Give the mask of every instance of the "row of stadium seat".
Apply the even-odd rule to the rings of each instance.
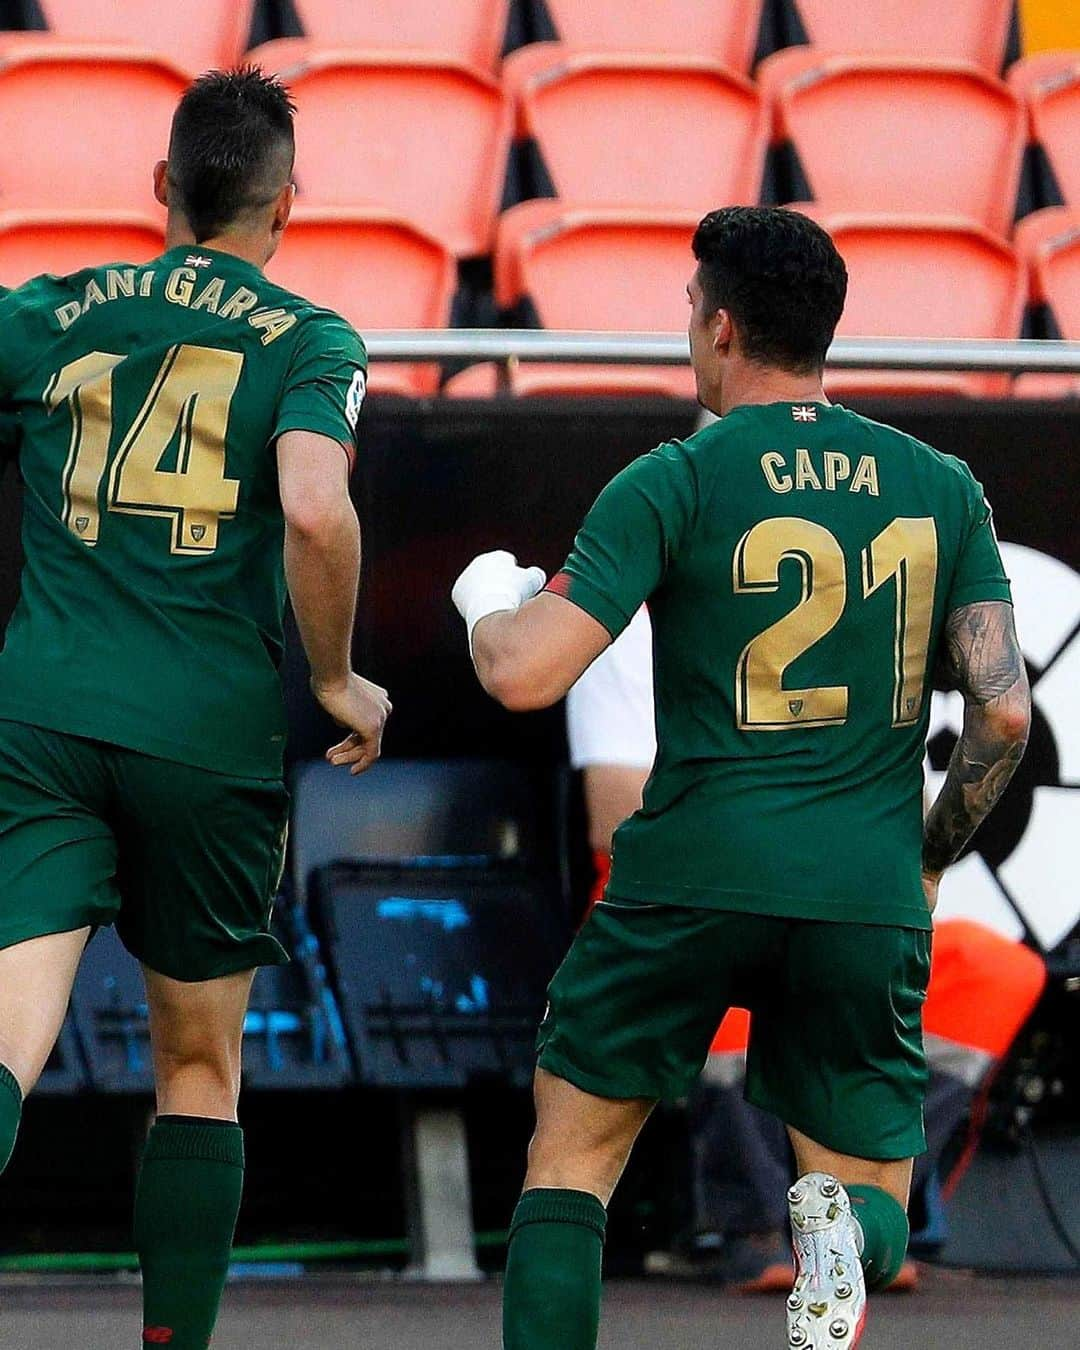
[[[1051,335],[1080,340],[1080,211],[1056,207],[1028,216],[1017,228],[1015,246],[971,222],[940,218],[827,216],[812,205],[803,207],[830,229],[847,261],[852,282],[840,335],[1011,339],[1021,334],[1028,306],[1038,307]],[[554,201],[534,201],[511,208],[499,220],[494,266],[496,305],[515,324],[608,331],[676,331],[685,327],[690,238],[696,214],[571,208]],[[267,272],[275,281],[342,312],[361,329],[442,327],[450,325],[457,278],[455,259],[441,242],[377,207],[345,213],[300,208]],[[161,229],[153,220],[133,217],[0,215],[0,283],[11,284],[43,270],[65,272],[115,256],[138,264],[161,250]],[[691,398],[693,381],[687,368],[568,367],[522,363],[509,372],[507,391],[517,395],[657,393]],[[1011,391],[1007,376],[833,372],[829,388],[839,396],[860,394],[948,393],[997,397]],[[438,366],[375,364],[371,391],[429,397],[441,388]],[[461,397],[493,395],[501,386],[494,366],[475,366],[451,377],[442,392]],[[1042,378],[1020,381],[1016,392],[1052,396],[1077,390],[1077,382]]]
[[[526,31],[560,39],[576,48],[706,55],[742,73],[750,69],[758,44],[764,0],[621,0],[615,5],[592,0],[526,0],[519,6]],[[911,4],[904,0],[788,0],[782,29],[825,50],[932,55],[975,63],[991,74],[1000,71],[1013,13],[1013,0],[950,0],[946,5]],[[287,27],[320,43],[438,50],[490,72],[496,68],[507,41],[510,0],[393,0],[393,4],[373,0],[293,0]],[[253,27],[257,0],[189,0],[171,6],[152,0],[38,0],[46,27],[65,40],[126,41],[166,54],[190,71],[231,64],[241,58]]]
[[[907,58],[825,56],[809,48],[791,48],[762,62],[757,85],[706,58],[571,52],[556,43],[523,47],[505,62],[503,83],[440,55],[314,49],[286,38],[261,49],[262,60],[288,77],[299,99],[297,182],[305,205],[340,208],[377,204],[418,223],[460,257],[488,254],[501,204],[554,195],[571,205],[698,211],[726,202],[813,199],[832,212],[865,210],[962,216],[1004,235],[1014,219],[1025,145],[1032,134],[1043,148],[1054,178],[1035,204],[1080,203],[1080,54],[1033,58],[1014,67],[1006,84],[973,67]],[[0,58],[0,201],[5,209],[84,208],[152,210],[149,167],[162,152],[173,107],[186,77],[166,62],[119,46],[59,46],[26,38]],[[795,148],[784,182],[764,185],[769,144]],[[514,131],[524,150],[512,160],[518,182],[506,177]]]

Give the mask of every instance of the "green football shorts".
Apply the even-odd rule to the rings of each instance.
[[[928,1071],[922,1040],[921,1013],[929,977],[931,933],[912,929],[802,920],[620,900],[601,901],[587,921],[549,987],[549,1007],[538,1036],[539,1066],[589,1093],[608,1098],[676,1099],[688,1094],[705,1062],[716,1030],[731,1005],[752,1011],[745,1096],[823,1146],[850,1156],[879,1161],[909,1158],[926,1151],[923,1110]]]
[[[286,963],[287,955],[269,931],[271,907],[281,873],[289,797],[282,782],[240,779],[153,757],[128,749],[15,722],[0,721],[0,949],[37,936],[115,923],[126,949],[151,969],[180,981],[204,981],[261,965]]]

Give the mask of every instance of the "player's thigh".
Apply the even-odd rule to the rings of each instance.
[[[921,1015],[929,976],[930,933],[912,929],[791,921],[781,979],[753,1019],[747,1074],[747,1095],[752,1102],[773,1112],[807,1139],[841,1156],[875,1162],[904,1162],[926,1150],[923,1110],[929,1074],[922,1039]]]
[[[0,1061],[16,1078],[25,1097],[38,1081],[62,1027],[79,963],[91,930],[84,928],[32,938],[0,950]]]
[[[538,1036],[539,1066],[597,1098],[658,1100],[684,1097],[705,1063],[714,1032],[734,997],[741,943],[754,923],[753,916],[607,899],[594,908],[549,987],[549,1007]]]
[[[110,780],[100,744],[15,722],[0,721],[0,950],[49,934],[67,932],[111,923],[119,904],[115,881],[117,854],[113,832],[106,820]]]
[[[116,927],[127,948],[148,968],[180,982],[204,982],[266,964],[281,964],[288,958],[270,932],[271,908],[281,872],[289,797],[281,782],[235,778],[126,751],[117,754],[119,883],[122,904]]]
[[[837,1178],[846,1185],[866,1185],[878,1187],[891,1195],[906,1209],[909,1201],[914,1161],[910,1158],[887,1161],[874,1160],[843,1154],[818,1143],[790,1125],[788,1131],[800,1176],[813,1172],[824,1172]]]

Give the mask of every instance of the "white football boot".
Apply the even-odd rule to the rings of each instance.
[[[810,1173],[801,1177],[788,1192],[796,1271],[793,1290],[787,1301],[788,1346],[793,1350],[849,1350],[859,1342],[866,1316],[866,1287],[861,1262],[862,1233],[851,1211],[851,1204],[845,1189],[834,1177],[821,1173]]]

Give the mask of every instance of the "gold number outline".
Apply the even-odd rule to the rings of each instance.
[[[225,436],[232,402],[245,361],[240,352],[180,344],[169,349],[152,382],[150,391],[112,464],[105,501],[108,511],[172,519],[172,553],[204,556],[216,550],[218,521],[234,517],[239,497],[239,480],[225,478]],[[92,352],[62,367],[48,383],[42,398],[49,415],[66,402],[73,422],[68,451],[61,477],[63,524],[90,548],[98,544],[100,525],[100,490],[113,431],[113,369],[126,358],[119,354]],[[173,380],[185,380],[186,396],[177,400],[171,418],[159,402]],[[177,431],[181,437],[176,471],[161,471],[157,466]],[[136,467],[135,486],[151,485],[142,502],[124,488],[124,465]],[[179,500],[168,501],[160,480],[176,485]]]
[[[936,523],[932,517],[897,517],[864,548],[861,555],[864,599],[868,599],[891,578],[895,578],[893,727],[904,727],[916,724],[921,716],[936,589],[938,546]]]
[[[800,563],[803,587],[798,605],[746,643],[737,663],[735,685],[736,719],[740,730],[781,731],[799,727],[841,725],[847,718],[848,686],[826,686],[804,689],[784,689],[783,676],[788,667],[831,632],[841,618],[847,599],[846,563],[839,543],[825,527],[799,517],[777,517],[756,523],[740,540],[733,557],[733,585],[736,593],[774,593],[780,588],[779,571],[785,559]]]

